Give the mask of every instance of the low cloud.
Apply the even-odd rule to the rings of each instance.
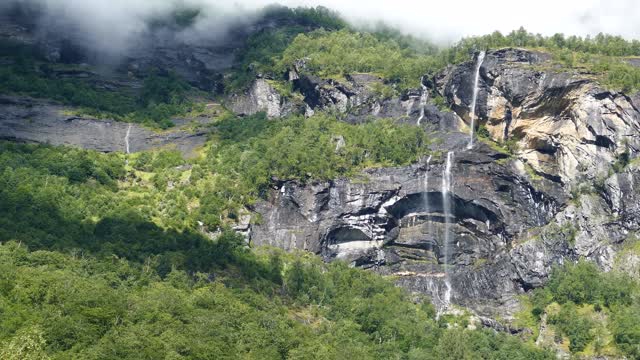
[[[417,1],[413,0],[368,0],[364,1],[320,0],[284,1],[290,5],[322,5],[333,8],[341,12],[353,22],[367,22],[382,20],[407,32],[442,42],[452,42],[466,36],[487,34],[496,30],[507,33],[522,26],[531,32],[552,35],[559,32],[571,35],[595,35],[600,32],[622,35],[627,38],[640,38],[640,29],[637,25],[640,20],[640,3],[636,0],[548,0],[526,1],[500,0]]]
[[[210,40],[223,36],[232,25],[241,23],[250,17],[250,9],[239,5],[217,5],[212,1],[186,0],[11,0],[0,6],[0,11],[10,11],[13,4],[29,10],[29,15],[34,16],[38,32],[63,33],[86,46],[110,54],[124,53],[133,46],[143,33],[149,29],[149,19],[159,19],[167,16],[176,9],[188,7],[202,8],[204,12],[197,19],[196,24],[182,34],[185,38],[191,36],[195,38],[205,35]]]
[[[568,1],[546,0],[519,2],[511,0],[460,0],[456,1],[374,0],[281,0],[276,3],[288,6],[325,6],[338,11],[352,23],[365,25],[383,21],[406,32],[441,43],[451,43],[465,36],[480,35],[497,30],[506,33],[521,26],[532,32],[550,35],[559,32],[578,35],[594,35],[600,32],[618,34],[628,38],[640,38],[640,27],[636,26],[640,19],[640,3],[635,0],[572,0]],[[112,53],[122,52],[134,45],[137,37],[147,29],[148,19],[168,14],[178,6],[195,6],[204,9],[203,15],[188,33],[189,37],[210,39],[223,38],[230,27],[235,24],[249,23],[258,10],[275,2],[271,0],[239,0],[227,2],[211,0],[14,0],[14,3],[40,6],[45,12],[39,23],[43,29],[60,28],[68,29],[88,44]]]

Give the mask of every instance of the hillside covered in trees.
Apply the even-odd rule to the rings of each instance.
[[[554,258],[551,273],[534,288],[526,284],[517,295],[518,310],[508,319],[486,317],[449,299],[446,308],[439,307],[431,289],[412,291],[400,285],[405,276],[448,278],[458,265],[478,270],[501,259],[474,258],[476,250],[499,253],[529,241],[575,246],[579,225],[559,225],[542,215],[515,236],[503,215],[517,210],[492,209],[517,198],[520,185],[534,204],[517,204],[521,209],[559,214],[560,210],[577,208],[609,188],[624,189],[617,175],[634,180],[638,163],[631,132],[624,149],[600,134],[585,144],[618,152],[604,175],[574,184],[521,160],[524,135],[494,137],[489,111],[476,114],[477,83],[473,111],[445,88],[455,69],[473,68],[486,52],[515,48],[531,57],[548,59],[507,68],[568,75],[566,94],[586,83],[598,85],[597,101],[609,97],[618,106],[640,90],[640,41],[604,34],[585,38],[560,34],[548,37],[519,30],[463,39],[445,48],[382,25],[365,30],[349,24],[337,13],[323,7],[293,9],[275,6],[262,9],[247,33],[234,29],[240,46],[211,50],[200,44],[182,44],[174,52],[153,48],[153,60],[129,58],[114,68],[93,64],[91,56],[75,58],[64,40],[58,59],[8,30],[0,39],[0,106],[7,109],[0,121],[0,190],[0,359],[554,359],[558,354],[580,358],[640,358],[640,279],[633,261],[640,255],[640,238],[632,216],[622,219],[624,239],[616,242],[617,262],[607,268],[571,248]],[[264,218],[266,206],[294,208],[306,221],[341,202],[362,206],[351,214],[358,225],[344,233],[328,227],[322,247],[339,249],[360,236],[361,227],[383,220],[375,201],[385,204],[383,216],[397,216],[397,229],[387,224],[378,246],[398,246],[398,256],[384,261],[429,267],[427,276],[404,268],[380,271],[385,264],[373,255],[360,262],[281,244],[255,246],[252,229],[290,220]],[[35,141],[29,126],[54,113],[66,124],[97,124],[104,134],[124,122],[121,152]],[[469,129],[479,140],[480,146],[461,156],[464,175],[497,195],[493,205],[470,201],[445,186],[454,151],[464,153]],[[460,263],[448,263],[444,242],[451,226],[471,227],[470,237],[498,227],[500,244],[463,252]],[[186,34],[204,15],[204,8],[178,7],[168,15],[146,19],[150,39],[157,40],[168,33]],[[176,131],[205,136],[204,144],[187,154],[174,146],[160,146],[135,133],[141,129],[169,141]],[[428,246],[391,238],[417,220],[427,223],[419,236],[437,234]],[[419,172],[419,192],[413,193],[399,185],[393,194],[383,187]],[[232,103],[243,96],[263,107],[249,113],[234,113]],[[232,58],[228,66],[219,69],[200,59],[210,52]],[[559,150],[546,143],[530,141],[549,163]],[[514,105],[500,104],[500,115],[510,121],[518,116]],[[628,214],[622,204],[601,226],[609,226]],[[494,191],[474,170],[502,181]],[[129,151],[137,140],[151,142],[149,151]],[[266,88],[268,105],[250,97]],[[27,129],[25,137],[12,129],[14,119]],[[373,111],[354,115],[352,110],[373,104]],[[421,208],[436,197],[439,209]],[[429,178],[432,169],[442,170],[442,178]],[[280,116],[268,116],[274,102]],[[15,18],[34,14],[22,8]],[[77,130],[81,137],[102,136]],[[562,107],[547,99],[566,119]],[[285,228],[301,238],[303,230]],[[558,99],[565,89],[551,88]],[[352,191],[343,196],[338,185]],[[481,121],[475,130],[469,119]],[[620,199],[608,197],[609,206]],[[299,199],[315,201],[310,207]]]

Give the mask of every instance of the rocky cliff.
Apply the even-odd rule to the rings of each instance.
[[[294,114],[311,116],[318,111],[326,111],[338,114],[347,122],[355,124],[378,119],[393,119],[401,123],[417,125],[422,113],[424,121],[420,121],[420,125],[431,131],[455,130],[463,126],[463,120],[455,113],[441,111],[431,103],[422,103],[421,99],[428,88],[407,91],[398,96],[387,96],[379,93],[380,86],[386,86],[383,78],[370,74],[349,74],[343,79],[321,78],[312,74],[303,73],[305,66],[304,59],[299,59],[289,71],[286,80],[297,96],[296,98],[285,97],[271,84],[275,81],[261,78],[256,79],[246,91],[230,95],[226,101],[227,106],[239,115],[251,115],[265,111],[270,118],[276,118]],[[423,78],[424,82],[432,83]]]
[[[135,152],[166,147],[179,150],[186,156],[191,156],[196,148],[203,146],[207,139],[207,132],[203,130],[191,130],[179,125],[176,129],[160,132],[153,131],[140,125],[132,124],[110,120],[100,120],[84,116],[73,115],[74,110],[49,101],[16,96],[0,96],[0,139],[4,139],[45,144],[73,146],[105,152],[127,151],[127,141],[131,152]],[[187,121],[182,121],[183,125],[188,125]],[[195,120],[206,122],[207,119]]]
[[[640,149],[640,119],[638,110],[632,99],[628,95],[607,90],[601,87],[587,75],[555,69],[548,55],[517,49],[506,49],[489,54],[480,69],[479,103],[478,110],[479,119],[489,131],[493,139],[501,141],[514,141],[519,149],[515,155],[533,168],[537,174],[573,188],[580,181],[590,181],[607,176],[611,165],[624,153],[637,153]],[[446,97],[452,108],[464,118],[468,120],[473,86],[471,82],[474,65],[470,62],[450,69],[441,74],[436,80],[439,91]]]
[[[465,124],[456,123],[447,127],[459,130],[438,134],[443,140],[434,150],[433,158],[408,167],[369,170],[352,180],[338,179],[330,182],[306,184],[283,182],[275,186],[268,201],[258,204],[256,210],[261,216],[261,222],[253,227],[250,240],[256,245],[268,244],[288,249],[299,248],[322,254],[327,260],[342,259],[396,278],[398,284],[416,292],[430,294],[437,305],[444,306],[448,298],[445,278],[451,278],[451,301],[474,309],[481,314],[508,317],[517,309],[516,295],[544,284],[553,265],[583,257],[596,261],[605,271],[615,267],[624,241],[637,231],[640,217],[637,195],[640,176],[636,159],[639,150],[640,114],[629,96],[604,89],[586,75],[563,72],[555,68],[547,55],[518,49],[506,49],[489,53],[480,71],[479,120],[491,136],[469,150]],[[474,60],[448,69],[434,78],[435,87],[447,100],[458,116],[468,122],[472,94]],[[442,191],[445,152],[454,152],[451,191]],[[451,236],[443,236],[449,223]],[[451,203],[451,212],[445,211],[445,203]],[[509,151],[498,147],[510,143]]]
[[[561,69],[545,53],[506,48],[488,53],[479,69],[477,112],[480,140],[473,149],[467,149],[476,60],[451,66],[433,78],[424,77],[422,88],[387,97],[378,91],[386,80],[370,74],[351,74],[340,79],[324,79],[305,72],[303,58],[285,75],[294,94],[284,94],[270,78],[258,77],[246,91],[226,97],[226,105],[239,116],[265,111],[271,119],[296,114],[309,116],[318,111],[331,111],[352,124],[383,118],[420,126],[435,137],[432,156],[408,167],[370,169],[353,178],[303,184],[291,181],[275,181],[266,201],[258,202],[253,210],[260,215],[248,231],[251,244],[312,251],[330,261],[338,258],[394,278],[398,284],[414,292],[430,295],[440,309],[452,302],[475,310],[478,314],[508,318],[518,309],[517,295],[544,284],[553,265],[582,258],[592,259],[604,270],[619,268],[640,277],[640,257],[622,251],[627,240],[640,232],[640,124],[639,97],[604,89],[588,74]],[[4,95],[0,97],[0,138],[22,141],[76,146],[108,152],[128,150],[132,152],[167,146],[175,147],[187,155],[206,142],[207,132],[183,127],[160,133],[139,126],[72,115],[74,110],[46,100]],[[232,66],[232,52],[246,37],[247,31],[234,33],[229,42],[210,44],[182,42],[173,34],[150,32],[116,71],[118,76],[89,71],[74,71],[63,76],[93,77],[104,87],[135,89],[141,87],[137,75],[153,67],[172,69],[198,88],[220,93],[221,72]],[[91,61],[76,41],[63,41],[50,34],[35,34],[27,22],[1,21],[0,36],[39,47],[50,61]],[[453,112],[442,112],[425,96],[434,92],[443,97]],[[257,22],[249,31],[272,25]],[[447,157],[451,160],[450,176],[445,173]]]

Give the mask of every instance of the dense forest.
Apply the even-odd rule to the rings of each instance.
[[[134,167],[145,167],[147,173],[166,177],[182,160],[172,155],[143,153],[126,168],[121,154],[105,155],[88,151],[6,143],[2,144],[2,184],[0,193],[2,277],[0,291],[2,318],[0,338],[3,358],[155,358],[169,356],[191,358],[341,358],[345,353],[357,358],[458,359],[551,359],[555,356],[513,337],[489,331],[465,330],[470,321],[466,315],[435,319],[435,311],[427,299],[416,303],[402,290],[377,275],[336,262],[325,266],[318,257],[305,253],[288,254],[276,249],[247,249],[242,237],[226,231],[214,242],[179,221],[174,212],[182,207],[175,204],[195,186],[161,191],[152,183],[134,185],[145,189],[130,188],[134,182],[141,182]],[[572,351],[583,351],[588,343],[598,352],[614,344],[630,357],[639,356],[638,284],[624,275],[602,274],[590,262],[558,268],[547,287],[534,292],[525,302],[531,306],[519,317],[536,325],[543,311],[553,315],[547,320],[559,329],[558,336],[567,337]],[[235,140],[246,137],[245,129],[236,129]],[[234,138],[227,129],[226,142]],[[596,320],[606,315],[607,324]]]
[[[210,359],[339,359],[347,356],[360,359],[389,358],[425,359],[553,359],[552,355],[509,336],[491,331],[469,331],[459,327],[450,328],[434,319],[434,309],[427,303],[415,306],[400,289],[378,276],[337,263],[325,266],[319,260],[304,254],[284,254],[279,251],[264,249],[257,253],[247,252],[240,240],[223,237],[217,241],[227,243],[217,251],[228,259],[226,264],[218,263],[216,272],[189,272],[173,269],[164,275],[158,274],[156,258],[150,257],[142,264],[115,257],[98,260],[78,250],[68,254],[45,251],[29,252],[25,246],[12,241],[0,246],[2,272],[0,293],[2,317],[0,353],[3,359],[38,359],[53,358],[130,359],[187,358]]]
[[[185,174],[172,174],[184,160],[169,153],[142,153],[131,157],[130,165],[125,165],[123,155],[22,144],[2,143],[2,184],[0,192],[2,275],[0,295],[2,316],[1,353],[6,359],[81,358],[114,358],[147,359],[166,358],[247,358],[274,359],[341,358],[346,354],[359,358],[457,359],[461,358],[510,359],[553,358],[550,354],[509,336],[491,331],[466,331],[467,315],[436,320],[435,311],[428,301],[413,302],[405,292],[377,275],[351,268],[339,261],[325,266],[318,257],[305,253],[287,254],[275,249],[247,249],[243,238],[227,230],[213,242],[189,226],[188,215],[180,221],[181,204],[198,187],[196,167],[207,165],[195,163],[186,178],[194,184],[167,189],[167,177],[184,178]],[[267,130],[230,125],[220,128],[220,141],[233,153],[233,148]],[[378,161],[409,161],[408,159],[378,157]],[[214,186],[226,195],[239,190]],[[385,132],[383,123],[366,130]],[[240,171],[239,178],[250,176],[237,167],[224,172]],[[268,124],[264,119],[256,119],[255,127]],[[210,215],[219,210],[208,207],[204,213]],[[381,149],[389,157],[394,149]],[[211,206],[203,196],[203,206]],[[278,173],[276,168],[263,171]]]
[[[340,115],[322,111],[309,118],[299,115],[269,120],[264,112],[240,118],[224,110],[208,123],[209,142],[190,160],[173,148],[131,154],[98,152],[73,148],[0,141],[0,359],[411,359],[555,359],[554,351],[535,346],[535,333],[512,335],[481,328],[468,312],[440,317],[427,297],[417,297],[394,285],[393,280],[337,261],[327,264],[314,254],[251,247],[231,229],[277,182],[292,180],[302,184],[346,177],[357,178],[363,169],[408,165],[428,156],[438,159],[443,154],[430,148],[439,139],[420,128],[385,119],[353,125],[342,121]],[[51,64],[29,48],[10,41],[0,43],[0,93],[50,99],[84,115],[141,124],[155,130],[172,128],[174,119],[204,112],[204,103],[245,90],[258,75],[274,82],[284,97],[293,95],[283,76],[298,59],[308,58],[303,71],[340,81],[353,72],[375,74],[385,81],[376,91],[384,98],[419,89],[422,75],[434,75],[447,66],[469,60],[480,50],[515,46],[552,53],[555,69],[587,73],[606,87],[627,91],[640,90],[640,69],[627,63],[628,58],[640,55],[640,42],[602,34],[592,38],[535,35],[521,28],[506,35],[499,33],[464,39],[445,49],[382,25],[366,31],[354,27],[328,9],[270,7],[264,16],[288,23],[252,34],[235,54],[235,65],[224,78],[224,93],[208,95],[172,72],[156,69],[139,78],[140,86],[135,91],[107,88],[86,80],[59,76],[72,65]],[[640,286],[636,279],[614,272],[602,274],[596,266],[584,261],[555,268],[547,286],[522,295],[523,310],[515,319],[521,325],[535,330],[547,323],[571,353],[621,355],[640,360]],[[152,27],[189,27],[200,14],[198,9],[184,9],[167,18],[151,19]]]

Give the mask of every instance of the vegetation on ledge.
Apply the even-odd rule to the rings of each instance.
[[[573,353],[585,355],[601,355],[618,356],[622,354],[633,359],[640,358],[640,303],[639,305],[640,285],[635,280],[624,274],[614,272],[604,273],[592,262],[581,261],[576,264],[567,264],[554,270],[547,285],[535,291],[530,298],[530,310],[533,317],[539,320],[546,312],[549,322],[555,330],[555,339],[561,342],[564,337],[568,340],[568,349]],[[521,314],[521,318],[527,318],[528,314]]]
[[[154,71],[142,79],[142,89],[138,92],[121,88],[107,89],[113,86],[101,86],[95,82],[80,78],[60,76],[60,70],[56,66],[42,61],[27,49],[15,50],[17,45],[9,43],[0,43],[0,57],[6,58],[9,64],[0,68],[0,93],[28,95],[33,97],[51,99],[66,105],[78,107],[83,114],[104,118],[111,118],[121,121],[134,122],[165,129],[173,126],[171,118],[178,115],[184,115],[196,106],[189,98],[190,93],[195,93],[191,86],[172,72]],[[90,73],[90,69],[75,66],[72,71]]]

